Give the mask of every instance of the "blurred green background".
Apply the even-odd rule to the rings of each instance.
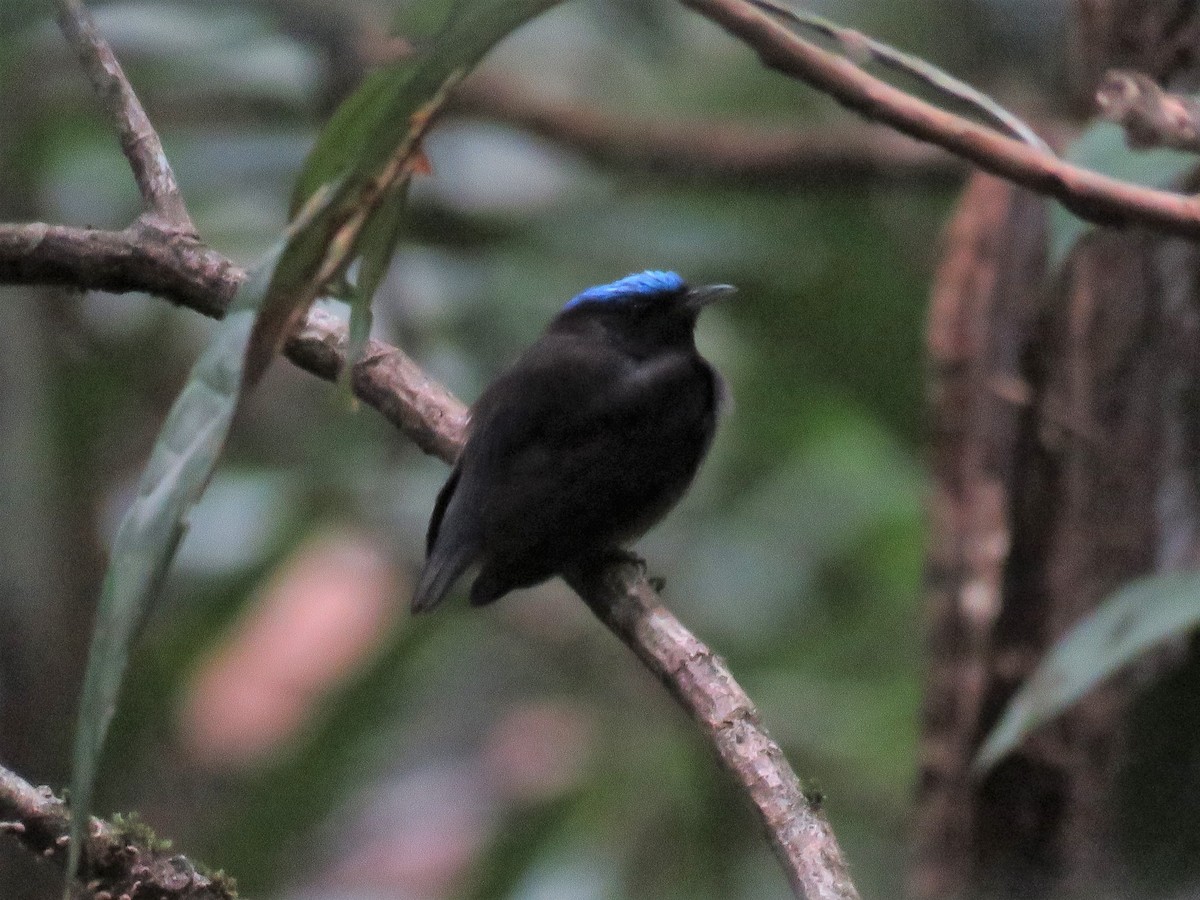
[[[184,851],[236,876],[247,896],[298,898],[773,898],[789,894],[746,805],[668,695],[557,581],[480,612],[456,603],[414,623],[405,611],[434,497],[447,470],[333,387],[280,362],[240,414],[226,458],[197,513],[164,595],[139,645],[107,755],[98,812],[135,809]],[[427,142],[434,175],[416,183],[404,241],[376,302],[376,335],[399,345],[468,403],[579,289],[648,267],[674,268],[694,282],[732,281],[741,293],[702,321],[697,340],[729,381],[734,401],[700,479],[680,507],[639,545],[675,613],[727,659],[805,783],[819,790],[865,897],[898,896],[913,775],[920,668],[922,318],[939,235],[957,189],[955,183],[732,187],[597,167],[551,141],[481,117],[449,116]],[[161,420],[213,323],[154,298],[3,288],[0,306],[0,760],[35,781],[64,784],[78,681],[106,550]],[[96,3],[91,6],[157,125],[203,239],[244,265],[266,248],[282,228],[292,182],[321,124],[391,29],[417,40],[441,4],[248,2]],[[795,129],[844,120],[845,113],[808,89],[770,73],[714,26],[669,2],[575,0],[538,19],[502,44],[482,66],[538,97],[644,122],[717,121]],[[123,228],[139,212],[138,196],[113,136],[41,1],[5,0],[0,9],[0,218]],[[1014,2],[835,0],[812,7],[1027,106],[1056,93],[1060,5]],[[52,872],[7,849],[0,859],[0,895],[54,897]]]

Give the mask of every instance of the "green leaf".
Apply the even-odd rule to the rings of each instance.
[[[1167,188],[1198,164],[1198,158],[1194,154],[1163,148],[1141,151],[1131,150],[1126,144],[1123,129],[1114,123],[1099,121],[1089,126],[1063,156],[1067,161],[1121,180],[1148,187]],[[1051,271],[1057,271],[1078,239],[1095,226],[1080,219],[1060,204],[1052,203],[1049,214],[1049,264]]]
[[[459,0],[422,0],[422,2],[399,4],[392,16],[391,25],[392,33],[401,36],[411,44],[419,46],[440,32],[449,19]]]
[[[400,207],[396,205],[412,172],[422,167],[421,141],[452,89],[483,56],[512,30],[561,0],[460,0],[452,8],[440,33],[421,51],[374,74],[342,105],[322,132],[299,177],[292,201],[292,211],[304,208],[319,185],[338,183],[332,200],[307,226],[298,228],[277,269],[286,277],[271,285],[249,346],[246,376],[251,385],[258,380],[298,318],[327,284],[341,278],[357,256],[365,234],[387,235],[387,241],[371,255],[389,259],[399,233],[395,225]],[[385,223],[376,230],[381,215]],[[382,265],[373,257],[371,266]]]
[[[101,591],[83,687],[74,746],[71,800],[73,810],[67,870],[70,876],[78,870],[84,827],[90,814],[97,770],[134,639],[159,589],[187,527],[187,515],[204,491],[222,450],[242,390],[243,360],[257,309],[266,292],[284,241],[280,241],[240,288],[226,317],[219,324],[209,345],[193,367],[190,377],[166,418],[140,480],[136,498],[119,526]]]
[[[391,69],[384,69],[367,76],[357,90],[344,100],[324,127],[297,180],[290,204],[290,214],[293,218],[305,202],[321,184],[348,171],[371,130],[377,123],[379,110],[388,100],[388,92],[395,77]],[[407,128],[407,117],[403,121]]]
[[[437,35],[418,52],[370,75],[358,90],[342,104],[324,128],[301,173],[292,198],[292,211],[297,210],[318,186],[345,174],[348,192],[375,174],[406,136],[413,117],[447,84],[474,67],[491,48],[523,23],[557,4],[562,0],[460,0],[451,9]]]
[[[359,243],[360,260],[354,284],[349,296],[351,312],[345,362],[339,378],[339,386],[352,401],[351,373],[353,368],[362,358],[369,339],[373,321],[372,304],[375,293],[387,272],[394,249],[400,238],[406,207],[408,180],[393,188],[390,196],[381,205],[379,212],[365,228]]]
[[[1200,573],[1190,572],[1149,577],[1133,581],[1112,595],[1057,643],[1034,673],[1011,700],[1000,722],[994,727],[973,763],[977,771],[986,771],[1040,725],[1064,711],[1099,682],[1162,641],[1195,626],[1200,620]]]

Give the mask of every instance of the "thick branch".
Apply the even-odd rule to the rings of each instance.
[[[154,220],[142,219],[125,230],[117,232],[35,223],[14,225],[0,223],[0,283],[55,285],[116,292],[142,291],[156,295],[213,317],[222,315],[245,274],[229,260],[199,242],[195,237],[157,228]]]
[[[155,841],[147,828],[133,824],[111,823],[93,819],[85,854],[89,891],[98,900],[115,900],[122,897],[152,896],[161,900],[232,900],[237,895],[232,881],[219,874],[212,876],[201,874],[186,857],[172,853],[164,843]],[[28,849],[61,865],[65,864],[70,818],[67,806],[46,787],[36,788],[10,770],[0,767],[0,831],[13,835]]]
[[[467,408],[442,386],[429,378],[402,350],[372,339],[352,373],[351,385],[356,396],[379,412],[426,453],[452,463],[464,441],[468,417]],[[338,318],[319,309],[312,309],[301,327],[285,344],[285,353],[294,364],[326,380],[335,381],[344,365],[348,341],[348,330]]]
[[[781,862],[797,895],[810,900],[850,900],[858,897],[832,829],[820,809],[820,801],[808,798],[779,747],[766,731],[755,705],[736,681],[724,661],[698,639],[659,602],[659,597],[634,565],[609,565],[598,571],[568,573],[567,582],[582,596],[599,619],[616,634],[664,685],[708,737],[727,771],[737,780],[750,797],[774,851]]]
[[[823,126],[801,129],[766,129],[728,122],[631,119],[574,103],[536,99],[518,83],[496,76],[484,78],[476,76],[457,88],[451,110],[512,125],[571,149],[597,165],[664,178],[735,184],[740,187],[785,186],[791,189],[870,182],[944,184],[962,177],[966,166],[950,154],[887,129],[867,125]]]
[[[90,14],[79,0],[58,0],[60,28],[75,51],[95,90],[102,100],[111,123],[117,131],[123,151],[129,162],[148,213],[152,213],[180,231],[194,234],[194,228],[158,136],[109,45],[99,33]]]
[[[936,144],[990,172],[1042,194],[1053,196],[1081,218],[1103,225],[1147,224],[1167,233],[1191,237],[1200,237],[1200,200],[1175,193],[1141,187],[1086,170],[912,96],[863,71],[853,63],[804,40],[745,0],[680,0],[752,47],[766,66],[803,81],[869,119],[887,124],[910,136]]]

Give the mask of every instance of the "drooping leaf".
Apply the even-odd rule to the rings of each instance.
[[[370,236],[360,284],[374,292],[396,239],[404,187],[410,175],[426,166],[420,142],[453,85],[496,43],[516,27],[560,0],[459,0],[442,30],[424,52],[372,76],[335,116],[316,147],[300,179],[293,208],[298,220],[287,236],[243,286],[168,417],[140,483],[137,498],[119,528],[101,596],[81,704],[72,787],[74,806],[69,872],[78,869],[83,829],[88,818],[100,754],[118,695],[131,644],[186,529],[186,514],[199,498],[220,453],[242,390],[256,382],[281,344],[295,318],[307,308],[323,286],[342,277],[361,250],[365,236]]]
[[[178,545],[186,532],[188,513],[201,497],[221,452],[243,389],[243,361],[258,307],[267,291],[277,261],[285,245],[282,239],[240,288],[226,317],[219,324],[209,345],[193,367],[189,379],[168,414],[140,479],[137,495],[118,528],[102,587],[83,685],[74,745],[71,797],[73,811],[69,841],[68,874],[76,873],[81,856],[84,829],[89,817],[99,761],[118,698],[132,643],[161,585]]]
[[[321,177],[335,178],[349,171],[356,159],[356,151],[360,151],[372,127],[376,125],[378,117],[377,112],[387,101],[394,77],[390,68],[368,74],[356,91],[343,101],[323,128],[298,177],[291,199],[290,214],[294,216],[303,204],[322,183]],[[407,117],[401,120],[407,126]],[[392,65],[404,66],[403,62]]]
[[[399,36],[412,45],[420,47],[443,29],[460,0],[423,0],[419,3],[407,3],[397,4],[391,18],[392,33]]]
[[[292,209],[296,211],[318,186],[340,176],[346,176],[348,194],[382,167],[408,132],[411,120],[443,87],[474,67],[492,47],[523,23],[557,4],[562,0],[460,0],[451,9],[441,30],[423,47],[367,77],[361,87],[344,102],[324,128],[298,180],[292,200]]]
[[[1138,185],[1161,188],[1169,187],[1197,165],[1196,155],[1170,149],[1132,150],[1126,145],[1123,129],[1114,123],[1099,121],[1088,127],[1064,154],[1064,159],[1080,166]],[[1094,226],[1077,217],[1060,204],[1052,203],[1049,214],[1049,264],[1052,271],[1059,269],[1077,240]]]
[[[368,225],[361,236],[359,265],[348,297],[351,309],[346,359],[339,380],[340,388],[352,399],[351,375],[353,367],[361,360],[370,336],[373,321],[372,300],[387,271],[394,249],[400,238],[407,196],[407,180],[394,188],[390,197],[383,202],[378,213]]]
[[[1040,725],[1059,715],[1105,678],[1167,638],[1193,628],[1200,620],[1200,573],[1192,572],[1148,577],[1136,580],[1113,594],[1054,646],[1042,663],[1012,699],[999,723],[993,728],[973,764],[978,771],[987,770]]]
[[[865,63],[874,60],[892,69],[912,76],[950,97],[973,107],[985,116],[1000,124],[1019,139],[1045,153],[1053,155],[1052,149],[1024,122],[993,99],[927,61],[869,37],[855,30],[844,28],[820,16],[769,0],[750,0],[751,4],[767,12],[784,18],[796,25],[835,41],[850,60],[861,67]]]
[[[299,230],[285,251],[279,269],[287,278],[271,285],[251,341],[245,376],[251,384],[258,380],[299,317],[326,284],[341,277],[361,252],[360,244],[379,215],[393,216],[395,208],[389,201],[396,197],[412,174],[428,166],[420,144],[454,86],[498,42],[523,23],[561,0],[460,0],[452,8],[442,29],[424,48],[372,75],[337,111],[320,136],[298,180],[291,207],[299,210],[320,184],[338,183],[332,203],[307,227]],[[394,237],[373,247],[373,266],[385,266],[395,243]],[[397,234],[394,228],[384,227],[378,234]]]

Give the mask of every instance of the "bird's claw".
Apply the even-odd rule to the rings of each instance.
[[[636,568],[638,577],[644,579],[656,592],[661,593],[665,585],[665,579],[660,576],[649,575],[646,559],[631,550],[623,548],[613,548],[605,554],[605,563],[631,566]]]
[[[638,554],[625,548],[611,548],[605,555],[605,563],[630,566],[637,568],[639,576],[645,576],[647,569],[646,560]]]

